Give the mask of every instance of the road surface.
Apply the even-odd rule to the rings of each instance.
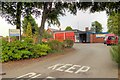
[[[116,63],[112,61],[111,56],[109,51],[110,47],[111,46],[107,46],[101,43],[85,44],[76,43],[75,45],[74,43],[74,48],[75,50],[63,55],[47,58],[41,61],[41,60],[29,62],[21,64],[16,64],[16,62],[14,66],[12,62],[12,64],[4,63],[2,66],[3,72],[4,72],[7,74],[2,76],[4,78],[118,78],[118,70],[117,65]]]

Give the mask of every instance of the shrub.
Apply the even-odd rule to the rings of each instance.
[[[58,52],[62,51],[64,47],[63,48],[63,43],[56,40],[51,40],[53,41],[48,42],[49,47],[50,45],[51,50],[49,50],[49,53],[54,52]]]
[[[9,60],[9,56],[5,54],[1,53],[0,56],[0,62],[5,62]]]
[[[47,45],[49,44],[35,44],[37,45],[25,42],[15,41],[8,43],[10,42],[4,41],[2,43],[2,46],[0,46],[0,49],[2,49],[2,53],[0,53],[0,56],[1,60],[0,61],[2,62],[6,62],[11,60],[14,61],[12,60],[17,60],[31,58],[35,58],[45,55],[47,55],[47,53],[51,48]]]
[[[34,57],[34,58],[42,56],[47,55],[47,52],[52,49],[46,44],[36,44],[38,45],[34,45],[34,50],[33,51],[35,56]]]
[[[33,38],[24,38],[23,41],[27,43],[33,43]]]
[[[72,47],[74,43],[73,40],[71,40],[67,39],[63,41],[64,47],[69,48],[71,48]]]
[[[119,44],[115,46],[112,46],[110,50],[112,57],[112,59],[120,65],[120,44]]]
[[[23,51],[20,51],[22,59],[24,59],[31,58],[33,54],[32,52],[25,50],[21,50]],[[19,54],[19,53],[18,52],[18,54]]]

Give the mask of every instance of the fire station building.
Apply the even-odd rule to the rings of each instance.
[[[62,41],[66,39],[70,39],[77,43],[103,43],[104,42],[104,38],[106,34],[109,34],[106,32],[96,33],[91,30],[89,30],[88,26],[87,28],[86,26],[85,31],[77,30],[79,29],[74,29],[71,31],[60,30],[50,29],[50,28],[46,31],[53,35],[54,40]]]

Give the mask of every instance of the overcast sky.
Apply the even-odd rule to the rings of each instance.
[[[89,28],[91,27],[91,23],[95,21],[97,21],[101,23],[103,28],[103,32],[106,32],[107,30],[107,16],[105,11],[102,12],[90,13],[88,9],[87,11],[79,11],[78,10],[77,15],[73,15],[69,13],[66,13],[66,16],[60,16],[59,18],[61,25],[62,26],[60,26],[63,31],[66,27],[66,26],[70,26],[74,29],[84,30],[83,31],[85,30],[85,27],[89,27]],[[5,19],[0,17],[0,36],[8,36],[8,29],[14,29],[17,27],[10,25],[12,24],[8,24],[6,20],[5,22]],[[36,21],[40,27],[41,17],[40,17],[36,19]],[[58,29],[57,26],[50,26],[53,28]],[[47,23],[45,26],[46,30],[48,28]]]

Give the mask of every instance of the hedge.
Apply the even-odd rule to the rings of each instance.
[[[10,43],[6,41],[2,41],[2,46],[0,46],[1,50],[2,48],[2,53],[0,55],[1,60],[0,61],[2,62],[6,62],[12,60],[10,61],[17,60],[18,60],[30,58],[35,58],[40,57],[48,54],[46,53],[50,50],[52,49],[47,45],[49,44],[34,44],[25,42],[15,41]]]

